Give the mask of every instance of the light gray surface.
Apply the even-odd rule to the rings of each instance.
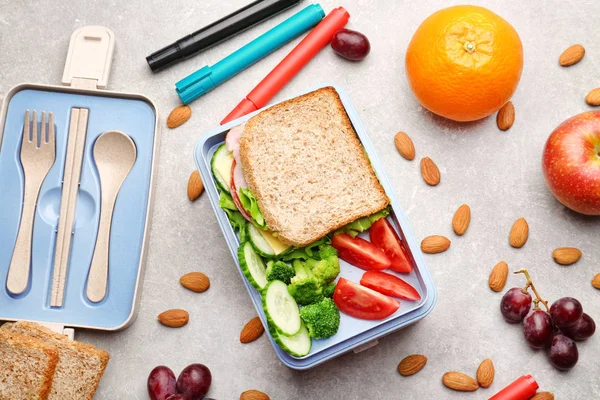
[[[371,39],[372,53],[363,63],[351,63],[338,58],[327,47],[274,100],[292,95],[319,82],[336,82],[349,93],[382,160],[418,238],[433,234],[447,235],[454,242],[447,253],[426,257],[438,289],[438,303],[432,313],[417,325],[383,339],[378,346],[358,355],[348,354],[309,371],[296,372],[281,365],[265,337],[249,345],[239,344],[239,331],[255,314],[206,198],[190,203],[186,196],[187,179],[193,167],[192,150],[196,140],[219,121],[294,45],[288,45],[193,104],[193,118],[178,130],[163,129],[145,282],[138,320],[128,329],[117,333],[77,332],[77,338],[108,350],[112,357],[96,399],[146,399],[146,375],[155,365],[166,364],[178,372],[189,363],[202,362],[213,371],[213,384],[209,396],[221,400],[235,399],[246,389],[260,389],[275,399],[486,399],[522,374],[531,373],[543,389],[553,391],[560,400],[600,398],[599,336],[579,345],[580,361],[572,371],[563,374],[552,368],[543,352],[530,350],[522,338],[521,329],[504,323],[497,308],[502,295],[491,292],[486,283],[490,269],[502,259],[513,269],[528,267],[541,294],[552,300],[569,294],[581,299],[585,310],[600,322],[600,292],[592,288],[589,280],[600,271],[600,219],[579,217],[556,202],[546,188],[539,163],[545,139],[559,122],[588,108],[582,98],[595,86],[600,66],[600,31],[596,28],[600,5],[596,0],[531,2],[494,0],[476,2],[500,14],[515,26],[525,46],[525,64],[521,81],[513,99],[518,120],[509,132],[499,132],[492,117],[475,123],[454,124],[431,115],[416,103],[405,80],[404,52],[414,30],[423,19],[436,10],[460,1],[321,1],[326,11],[343,4],[352,15],[349,27],[362,31]],[[143,93],[156,102],[163,121],[178,101],[173,83],[202,66],[214,63],[298,9],[298,7],[188,61],[153,76],[143,58],[154,50],[246,4],[249,0],[161,1],[0,1],[0,95],[19,82],[59,84],[71,32],[89,23],[104,25],[115,31],[117,43],[109,89]],[[454,369],[474,375],[480,360],[491,356],[497,368],[493,387],[470,394],[453,393],[440,384],[443,373]],[[194,269],[205,272],[211,279],[211,290],[201,295],[180,288],[177,278]],[[176,331],[157,324],[155,315],[170,308],[186,308],[192,316],[189,325]],[[508,232],[513,221],[522,215],[530,221],[531,237],[524,249],[514,250],[508,244]],[[410,353],[423,353],[430,359],[424,370],[411,378],[401,378],[395,369],[399,361]],[[455,237],[450,224],[453,212],[463,202],[472,206],[472,225],[464,237]],[[393,145],[393,136],[399,129],[408,132],[416,144],[417,160],[408,163],[398,155]],[[585,257],[573,267],[560,267],[551,260],[552,249],[562,246],[578,246]],[[566,69],[557,66],[558,55],[572,43],[582,43],[588,51],[582,64]],[[429,156],[441,167],[442,184],[430,188],[420,178],[418,158]],[[521,277],[511,276],[507,288],[525,283]]]

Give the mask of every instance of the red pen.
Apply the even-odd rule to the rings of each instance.
[[[282,89],[311,59],[331,41],[335,32],[343,28],[348,22],[350,15],[343,7],[338,7],[330,12],[279,64],[235,107],[221,123],[221,125],[264,107],[274,95]]]

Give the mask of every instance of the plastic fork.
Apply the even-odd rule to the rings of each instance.
[[[26,109],[24,124],[20,158],[24,173],[24,190],[23,205],[18,234],[11,261],[6,285],[9,292],[15,295],[23,293],[28,287],[31,263],[32,237],[35,212],[41,186],[56,158],[55,132],[53,114],[48,112],[49,121],[46,120],[47,113],[43,110],[39,137],[38,130],[37,111],[32,111],[33,118],[30,122],[30,111]]]

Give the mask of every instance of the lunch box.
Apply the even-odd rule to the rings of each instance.
[[[154,104],[147,98],[138,94],[120,93],[101,90],[107,86],[115,42],[114,33],[107,28],[96,26],[86,26],[75,31],[71,38],[62,82],[64,86],[22,84],[11,89],[4,100],[0,115],[0,277],[5,284],[0,293],[0,321],[28,320],[43,323],[57,331],[72,335],[75,327],[112,331],[127,327],[134,319],[139,301],[147,246],[146,241],[153,201],[153,178],[157,163],[159,137],[158,116]],[[56,158],[42,184],[34,214],[29,281],[26,291],[20,294],[11,293],[6,286],[8,271],[17,237],[23,205],[25,176],[20,157],[26,109],[37,110],[37,125],[42,110],[53,113],[56,138]],[[86,285],[99,228],[102,196],[100,180],[93,149],[98,137],[107,130],[124,132],[135,144],[136,158],[117,195],[112,220],[108,249],[109,266],[107,292],[101,301],[91,302],[86,294]],[[74,223],[70,233],[71,243],[62,306],[50,306],[55,252],[61,207],[63,183],[71,120],[74,107],[89,110],[81,170],[76,201],[73,205]]]
[[[377,344],[377,339],[418,321],[430,313],[436,303],[436,290],[418,243],[411,231],[406,216],[399,205],[398,200],[378,157],[347,94],[337,86],[326,84],[312,89],[299,95],[327,86],[333,87],[338,93],[353,126],[366,151],[375,171],[391,202],[391,212],[388,218],[398,233],[406,248],[414,268],[410,274],[397,274],[391,271],[386,271],[397,275],[417,289],[421,296],[421,300],[416,302],[401,300],[399,309],[392,315],[384,320],[372,321],[357,319],[342,313],[338,333],[329,339],[313,340],[312,349],[306,357],[294,357],[284,352],[275,342],[268,329],[266,330],[270,341],[279,359],[288,367],[299,370],[306,370],[352,350],[357,352]],[[237,265],[243,282],[262,322],[263,326],[267,327],[267,321],[263,308],[261,295],[249,282],[241,270],[237,255],[239,240],[225,213],[219,206],[219,192],[211,170],[211,158],[218,147],[223,144],[228,130],[241,124],[269,106],[226,124],[207,133],[196,143],[194,155],[197,167],[201,175],[208,196],[231,253]],[[340,276],[358,283],[365,271],[340,259],[341,269]],[[368,231],[359,235],[368,240]]]

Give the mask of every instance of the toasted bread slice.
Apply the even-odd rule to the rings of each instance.
[[[240,140],[240,157],[243,171],[249,188],[257,199],[259,207],[270,230],[277,233],[282,242],[298,247],[303,247],[321,238],[327,234],[359,218],[373,214],[388,206],[389,200],[379,182],[347,115],[337,92],[331,87],[326,87],[274,106],[249,119]]]
[[[0,330],[0,400],[44,400],[48,398],[58,359],[58,352],[56,346],[29,336],[7,330]]]
[[[15,332],[41,340],[56,347],[58,351],[58,361],[48,400],[62,400],[66,399],[75,400],[92,400],[110,357],[108,353],[87,344],[70,340],[65,336],[54,332],[39,324],[22,321],[11,324],[5,324],[2,328],[11,332]]]

